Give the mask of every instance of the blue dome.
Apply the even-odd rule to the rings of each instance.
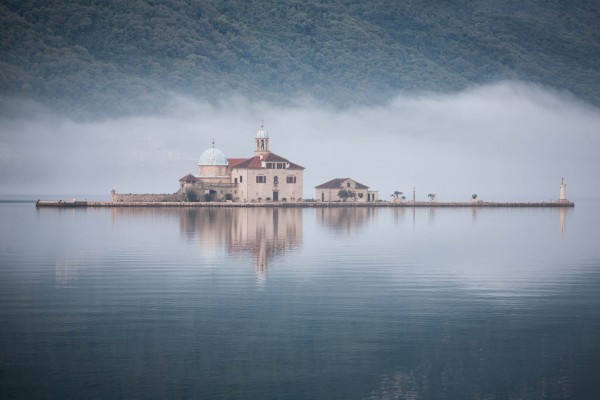
[[[257,138],[267,138],[269,137],[267,132],[261,127],[261,129],[257,132],[256,137]]]
[[[226,165],[228,164],[227,159],[225,155],[221,150],[214,148],[209,148],[202,153],[199,160],[198,165],[203,166],[207,166]]]

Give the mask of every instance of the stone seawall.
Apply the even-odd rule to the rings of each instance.
[[[177,202],[183,202],[183,195],[178,193],[173,194],[112,194],[112,202],[117,203],[152,203]]]
[[[40,201],[36,204],[39,207],[71,207],[75,206],[82,207],[189,207],[211,207],[215,208],[224,207],[269,207],[292,208],[319,208],[370,207],[375,208],[379,207],[400,208],[426,207],[433,208],[477,208],[494,207],[498,208],[507,207],[517,208],[536,207],[574,207],[574,202],[459,202],[432,202],[428,201],[418,202],[397,202],[356,203],[334,202],[327,202],[261,203],[206,202],[183,202],[179,200],[160,201],[156,201],[154,196],[163,196],[161,195],[151,195],[152,201],[137,201],[128,202],[124,201],[110,202],[97,202],[91,201],[74,204],[66,202]]]

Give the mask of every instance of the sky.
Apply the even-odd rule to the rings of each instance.
[[[599,198],[600,109],[565,93],[522,82],[500,82],[450,94],[421,93],[400,95],[386,105],[357,107],[340,110],[309,99],[299,99],[294,106],[273,105],[262,101],[235,98],[213,105],[173,94],[168,107],[159,114],[124,117],[94,121],[78,121],[59,116],[36,104],[20,102],[18,113],[0,116],[0,195],[107,195],[114,186],[119,193],[172,193],[178,190],[178,179],[189,173],[197,174],[199,155],[213,143],[231,159],[253,156],[255,135],[262,123],[269,134],[271,151],[305,167],[304,178],[304,198],[315,198],[315,186],[332,179],[349,177],[380,192],[380,199],[388,200],[394,191],[401,191],[410,198],[415,187],[417,200],[427,200],[428,193],[435,193],[440,201],[467,201],[474,194],[487,201],[550,201],[558,199],[560,179],[564,177],[567,184],[567,197],[571,200]]]

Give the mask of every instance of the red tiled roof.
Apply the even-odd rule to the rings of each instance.
[[[282,162],[289,163],[289,167],[286,169],[305,169],[305,168],[297,164],[289,162],[290,161],[280,156],[273,153],[267,153],[261,160],[259,156],[255,156],[251,158],[245,159],[229,159],[229,168],[256,169],[262,169],[261,165],[261,161],[272,162]],[[232,163],[232,160],[236,160],[236,163]],[[237,160],[241,160],[238,163]]]
[[[259,169],[261,168],[260,159],[258,156],[254,156],[256,157],[249,158],[233,166],[230,166],[230,168],[254,169]]]
[[[355,181],[353,179],[349,178],[336,178],[332,180],[315,187],[317,189],[339,189],[343,188],[342,183],[347,180],[353,181],[355,183],[356,189],[368,189],[369,187],[365,185]]]
[[[289,160],[273,153],[267,153],[264,158],[264,161],[275,162],[289,162]]]
[[[188,174],[180,179],[179,181],[192,182],[199,180],[193,175],[191,174]]]
[[[304,170],[305,168],[297,164],[290,162],[289,165],[290,166],[286,169],[300,169]]]
[[[232,158],[228,159],[228,167],[231,168],[236,166],[237,165],[249,159],[247,158]]]

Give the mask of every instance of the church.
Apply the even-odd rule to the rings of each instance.
[[[180,179],[180,188],[177,193],[186,201],[216,201],[251,202],[298,202],[303,200],[303,175],[304,167],[294,163],[270,151],[269,135],[262,126],[255,136],[255,144],[254,155],[249,158],[227,158],[223,152],[213,146],[202,153],[199,160],[197,175],[189,174]]]

